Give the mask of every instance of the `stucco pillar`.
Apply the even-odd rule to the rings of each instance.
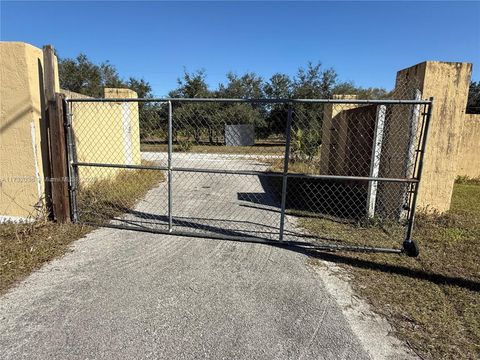
[[[45,180],[49,173],[48,150],[46,131],[45,106],[43,83],[43,54],[42,50],[26,43],[18,42],[0,42],[0,180],[0,220],[22,220],[28,217],[35,217],[43,210],[46,203],[46,188],[49,184]],[[56,78],[55,91],[59,91],[58,78]]]
[[[416,84],[424,99],[434,96],[434,103],[427,143],[424,165],[418,200],[418,209],[429,212],[437,211],[441,213],[447,211],[450,207],[453,186],[457,173],[457,167],[458,153],[462,135],[464,115],[467,101],[472,69],[472,63],[427,61],[397,72],[396,88],[410,84]]]
[[[139,106],[138,102],[124,102],[120,104],[121,108],[121,113],[119,119],[122,123],[117,125],[122,132],[122,137],[124,161],[124,165],[140,165],[141,161],[140,150],[140,140],[139,117]],[[122,98],[135,99],[139,97],[135,91],[125,88],[104,88],[104,98]]]

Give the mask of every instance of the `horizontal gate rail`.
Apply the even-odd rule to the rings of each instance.
[[[372,177],[350,176],[324,175],[297,173],[288,173],[284,175],[291,178],[302,178],[339,180],[366,181],[390,182],[405,183],[417,183],[420,181],[415,178],[392,178]],[[171,171],[205,173],[218,174],[244,175],[257,176],[275,176],[282,177],[284,173],[276,172],[244,171],[245,170],[228,170],[196,168],[175,167],[171,167]],[[168,166],[155,166],[131,165],[101,163],[72,162],[71,166],[100,167],[127,169],[157,170],[168,171]]]
[[[213,103],[261,103],[284,104],[293,103],[318,104],[362,104],[366,105],[377,104],[381,105],[384,104],[396,105],[394,104],[415,105],[427,105],[432,102],[429,100],[374,100],[352,99],[262,99],[222,98],[70,98],[66,101],[79,103],[112,102],[149,102],[166,103],[170,102]]]
[[[327,175],[308,174],[294,173],[289,173],[285,176],[293,178],[306,178],[317,179],[336,180],[340,180],[365,181],[369,182],[370,181],[386,182],[409,183],[416,183],[420,180],[413,178],[391,178],[373,177],[351,176]]]
[[[150,170],[168,170],[168,167],[164,166],[159,166],[137,165],[129,165],[119,164],[101,163],[79,162],[72,162],[71,165],[76,167],[80,166],[87,167],[96,167],[103,168],[101,167],[110,168],[127,169]]]
[[[303,251],[310,251],[321,250],[334,251],[338,250],[343,251],[358,252],[387,253],[398,254],[402,253],[402,249],[384,248],[379,247],[361,246],[345,245],[329,243],[320,244],[297,241],[293,241],[285,240],[280,242],[276,240],[271,240],[260,237],[250,236],[236,236],[207,234],[201,234],[202,238],[218,240],[227,240],[231,241],[271,245],[279,247],[303,249]],[[199,233],[186,231],[176,230],[171,231],[151,228],[147,227],[142,227],[142,232],[161,234],[167,234],[188,237],[200,237]],[[133,226],[125,226],[108,223],[103,225],[105,227],[126,230],[136,230],[138,225]],[[98,224],[94,223],[85,222],[84,225],[94,226],[98,226]]]

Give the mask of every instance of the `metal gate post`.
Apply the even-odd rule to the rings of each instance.
[[[287,189],[287,180],[289,161],[290,150],[291,136],[292,112],[293,112],[292,107],[292,103],[289,103],[286,130],[286,143],[285,148],[284,163],[282,181],[281,211],[279,240],[283,242],[284,238],[285,212],[286,203]]]
[[[65,100],[64,101],[64,107],[66,114],[66,122],[67,144],[67,158],[69,166],[68,168],[69,180],[69,185],[71,213],[71,218],[74,223],[78,222],[77,201],[77,188],[78,180],[77,172],[78,170],[74,163],[76,161],[75,154],[74,139],[73,135],[72,122],[72,113],[70,109],[72,104]]]
[[[173,127],[172,122],[172,105],[171,101],[168,101],[168,166],[167,164],[168,170],[167,169],[168,175],[168,219],[169,223],[168,224],[168,229],[171,233],[173,228],[172,213],[172,196],[173,192],[172,187],[172,131]]]
[[[418,256],[418,249],[417,245],[413,242],[412,235],[415,218],[417,200],[418,196],[419,186],[421,182],[421,178],[423,169],[424,157],[426,146],[426,142],[428,135],[429,126],[432,112],[433,102],[433,97],[431,97],[428,106],[426,115],[424,128],[420,138],[421,143],[419,151],[418,169],[416,177],[417,182],[415,183],[412,201],[411,203],[405,238],[403,245],[403,250],[407,255],[412,256]]]

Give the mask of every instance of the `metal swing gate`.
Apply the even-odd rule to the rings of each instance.
[[[416,202],[421,175],[432,100],[285,99],[130,99],[109,99],[75,98],[66,99],[71,208],[73,221],[86,224],[179,235],[291,245],[320,249],[406,253],[411,256],[418,256],[418,249],[412,239]]]

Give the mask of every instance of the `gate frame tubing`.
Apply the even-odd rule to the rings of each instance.
[[[284,233],[285,217],[286,199],[287,193],[288,171],[290,154],[291,136],[291,130],[293,111],[291,103],[290,102],[288,109],[287,121],[286,130],[286,143],[284,149],[285,152],[284,157],[284,162],[282,178],[282,185],[281,208],[280,229],[279,238],[280,241],[284,241]]]
[[[78,166],[76,166],[76,153],[75,149],[73,129],[72,120],[72,113],[71,109],[72,103],[65,99],[64,100],[64,105],[66,120],[65,127],[66,125],[67,145],[67,153],[68,167],[69,185],[70,205],[71,209],[70,210],[72,222],[77,223],[78,219],[77,204]]]
[[[172,233],[173,229],[173,215],[172,213],[173,201],[172,168],[172,161],[173,143],[172,139],[173,125],[173,112],[172,105],[171,101],[168,101],[168,170],[167,168],[168,176],[168,218],[169,223],[168,225],[169,233]]]
[[[243,99],[209,98],[116,98],[109,99],[93,98],[64,99],[66,118],[65,126],[67,131],[69,171],[70,202],[72,219],[73,223],[79,223],[77,203],[78,179],[78,166],[142,169],[168,172],[168,230],[154,229],[142,227],[136,227],[106,223],[101,226],[130,230],[141,230],[146,232],[215,239],[261,243],[284,247],[300,247],[307,250],[395,253],[399,254],[404,253],[410,256],[418,256],[418,248],[412,237],[420,179],[422,174],[426,142],[432,112],[433,96],[428,100],[369,100],[347,99]],[[426,105],[427,109],[420,137],[421,145],[417,151],[418,161],[416,176],[409,178],[386,178],[288,173],[293,111],[292,105],[296,103],[337,104],[418,105]],[[305,242],[284,240],[284,227],[288,177],[315,178],[337,180],[351,179],[351,180],[406,183],[414,189],[410,202],[407,225],[403,245],[401,249],[351,245],[340,245],[332,243],[316,244]],[[288,111],[283,173],[269,172],[216,170],[183,168],[173,168],[172,164],[173,144],[172,136],[173,128],[173,102],[212,102],[235,103],[279,103],[288,104]],[[173,229],[173,194],[172,175],[174,170],[178,171],[246,175],[282,176],[282,186],[281,213],[279,232],[279,241],[252,236],[240,236],[205,234],[195,232],[177,230]],[[168,166],[151,166],[80,162],[77,161],[72,124],[72,116],[71,105],[76,102],[155,102],[168,104]],[[86,225],[98,226],[100,224],[85,222]]]
[[[415,257],[419,255],[419,249],[417,244],[412,237],[413,229],[415,220],[416,210],[419,188],[423,171],[424,158],[429,128],[432,112],[434,98],[431,96],[427,105],[427,112],[424,114],[425,118],[420,137],[421,145],[418,151],[419,153],[418,165],[416,177],[417,183],[413,185],[414,187],[413,195],[409,209],[409,214],[405,237],[402,247],[402,252],[406,253],[408,256]]]

